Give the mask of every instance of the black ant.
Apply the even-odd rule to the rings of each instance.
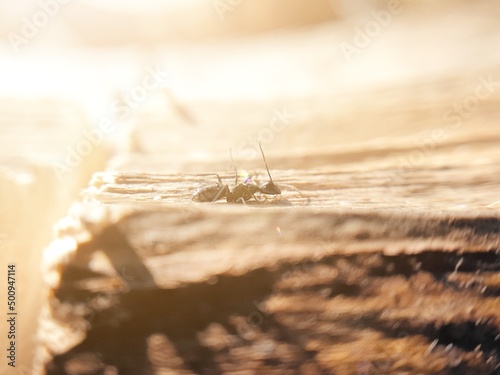
[[[260,186],[252,182],[247,179],[244,183],[238,183],[238,177],[237,170],[231,155],[231,159],[235,169],[235,185],[232,189],[223,183],[219,175],[216,175],[219,183],[206,186],[199,189],[193,194],[192,200],[199,202],[213,202],[225,197],[227,202],[237,202],[244,203],[252,198],[253,198],[258,202],[262,202],[255,197],[256,192],[269,195],[277,195],[281,194],[280,188],[273,182],[261,144],[259,141],[259,145],[263,158],[270,180],[267,182],[260,185]]]

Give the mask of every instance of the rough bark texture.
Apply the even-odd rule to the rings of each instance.
[[[498,5],[486,0],[473,3],[458,1],[448,8],[412,7],[412,1],[355,55],[345,56],[340,47],[355,40],[358,22],[363,28],[375,19],[372,12],[305,29],[199,44],[158,44],[151,54],[138,53],[147,66],[162,66],[173,77],[131,110],[129,119],[115,115],[117,154],[104,171],[95,174],[81,200],[59,224],[57,237],[45,253],[44,270],[50,293],[41,323],[40,373],[80,375],[103,374],[494,374],[500,372],[500,218],[499,79],[500,71]],[[192,202],[194,190],[217,182],[216,173],[231,187],[235,178],[229,148],[241,178],[263,183],[269,180],[256,140],[261,139],[273,179],[283,189],[280,197],[240,204]],[[134,87],[133,74],[119,78]],[[375,10],[387,10],[378,1]]]
[[[285,188],[281,199],[243,205],[222,202],[201,204],[190,201],[198,182],[211,176],[104,173],[96,175],[85,196],[85,204],[76,207],[47,254],[48,280],[53,289],[50,320],[64,333],[54,335],[45,345],[56,353],[46,368],[48,374],[95,374],[102,373],[139,374],[186,373],[318,373],[495,373],[499,364],[500,317],[499,276],[500,216],[487,203],[498,174],[473,169],[485,186],[467,200],[468,212],[451,205],[441,210],[401,203],[399,193],[414,188],[413,199],[445,204],[428,195],[439,194],[440,185],[460,186],[471,173],[466,166],[445,171],[450,177],[441,183],[442,173],[415,174],[403,188],[377,184],[387,171],[358,173],[340,189],[327,189],[343,176],[316,171],[272,171],[277,183],[296,183],[286,176],[300,176],[300,192]],[[364,203],[338,205],[360,195],[360,182],[371,187],[363,197]],[[380,196],[393,196],[385,209],[371,207],[380,189]],[[463,176],[461,182],[454,182],[453,175]],[[66,345],[61,346],[61,337],[65,337]]]

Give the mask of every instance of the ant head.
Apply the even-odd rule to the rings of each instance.
[[[272,195],[276,195],[281,194],[281,192],[280,188],[271,181],[264,183],[260,186],[260,192],[265,194]]]

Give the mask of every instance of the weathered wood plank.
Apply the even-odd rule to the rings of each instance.
[[[46,348],[56,354],[46,371],[54,375],[63,368],[67,373],[78,374],[90,357],[96,368],[116,368],[121,373],[158,373],[168,369],[182,373],[215,373],[240,369],[264,371],[318,373],[333,371],[350,374],[353,366],[376,371],[396,372],[406,368],[428,374],[457,368],[487,372],[499,365],[496,348],[500,324],[500,306],[498,277],[500,238],[500,217],[495,207],[497,180],[496,165],[486,163],[412,171],[398,184],[388,184],[393,171],[337,172],[272,170],[276,181],[300,187],[300,191],[285,191],[282,198],[260,204],[192,203],[191,192],[211,175],[168,175],[139,173],[105,172],[95,175],[83,201],[62,224],[58,238],[46,254],[47,280],[54,292],[51,321],[64,328],[65,346],[57,340],[46,342]],[[117,353],[111,343],[118,338],[135,350],[127,354]],[[471,187],[468,198],[464,192],[459,203],[448,196],[450,190]],[[361,355],[359,347],[369,354]]]
[[[157,64],[165,62],[175,79],[133,113],[128,145],[119,144],[119,153],[104,172],[96,173],[81,201],[60,224],[56,240],[47,251],[44,265],[51,294],[41,323],[46,374],[247,374],[493,373],[499,369],[500,312],[499,279],[500,219],[499,211],[500,161],[498,123],[499,90],[483,95],[476,108],[453,118],[446,114],[474,94],[485,78],[498,76],[500,69],[496,48],[499,29],[493,13],[456,6],[445,15],[403,14],[352,62],[331,49],[355,37],[348,21],[296,32],[270,35],[249,41],[229,40],[217,44],[161,47]],[[230,185],[235,177],[229,154],[230,147],[240,173],[247,171],[255,182],[268,181],[256,141],[261,136],[274,181],[282,186],[282,197],[259,204],[197,203],[190,200],[194,191],[204,184],[216,182],[217,173]],[[279,130],[269,128],[278,110],[292,114],[292,120]],[[441,29],[461,31],[451,39]]]
[[[107,227],[93,241],[81,243],[64,266],[60,285],[54,284],[53,316],[65,330],[66,346],[57,341],[46,343],[58,354],[47,367],[47,374],[80,374],[84,371],[117,371],[121,374],[174,372],[190,374],[231,372],[244,369],[272,373],[355,373],[361,368],[371,373],[407,370],[427,374],[456,371],[492,373],[498,364],[498,341],[500,332],[499,265],[497,251],[438,250],[430,251],[426,246],[416,253],[383,254],[382,249],[401,242],[397,232],[408,229],[416,244],[420,236],[439,237],[453,232],[466,243],[498,233],[498,218],[430,220],[378,217],[374,215],[338,215],[339,232],[346,234],[349,221],[365,237],[371,217],[379,228],[389,228],[388,233],[368,234],[368,238],[351,238],[361,251],[350,251],[352,247],[333,248],[331,242],[319,250],[303,255],[287,242],[278,247],[270,240],[265,248],[257,237],[255,245],[239,248],[245,241],[239,241],[225,249],[226,233],[215,233],[206,237],[201,244],[206,250],[191,251],[185,242],[181,248],[167,248],[176,234],[181,238],[180,223],[187,227],[203,218],[203,214],[187,219],[183,209],[136,212]],[[102,250],[114,268],[113,273],[95,258],[91,267],[85,267],[91,251]],[[231,224],[242,220],[243,207],[232,207],[224,212],[229,215],[227,235],[234,236]],[[379,242],[380,250],[370,249],[372,235],[387,240]],[[411,237],[402,241],[411,244]]]

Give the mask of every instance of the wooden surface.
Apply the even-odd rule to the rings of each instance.
[[[58,291],[57,295],[67,312],[75,311],[68,299],[77,295],[87,303],[80,308],[86,311],[91,327],[82,343],[56,357],[48,367],[48,374],[76,374],[114,371],[123,374],[155,374],[169,371],[182,374],[235,373],[245,371],[260,373],[320,374],[393,373],[467,373],[492,374],[498,366],[498,341],[499,327],[498,304],[498,257],[494,252],[451,254],[440,252],[426,252],[416,255],[384,256],[380,254],[329,256],[316,260],[297,263],[273,264],[273,268],[261,268],[235,276],[221,274],[207,282],[189,284],[182,288],[168,289],[131,290],[123,294],[77,292],[72,288]]]
[[[373,20],[373,13],[306,28],[243,38],[181,44],[155,44],[150,49],[109,56],[110,65],[124,70],[95,68],[102,78],[94,98],[107,98],[105,115],[117,126],[109,140],[116,152],[104,170],[98,171],[66,217],[58,223],[56,237],[44,255],[43,270],[50,292],[41,320],[40,374],[382,374],[495,374],[500,364],[499,228],[500,136],[498,129],[500,95],[497,84],[500,71],[498,8],[492,0],[473,4],[458,1],[447,8],[407,8],[350,61],[338,46],[354,39],[357,27]],[[216,173],[230,186],[235,178],[230,151],[242,179],[248,176],[257,184],[269,180],[255,140],[260,137],[274,181],[282,187],[282,196],[258,204],[196,203],[190,199],[197,188],[216,182]],[[170,76],[126,117],[108,113],[115,99],[129,96],[150,68],[160,66]],[[453,110],[472,100],[478,103],[458,116]],[[489,91],[483,80],[495,81]],[[122,61],[140,61],[126,66]],[[292,116],[283,122],[283,112]]]
[[[170,175],[124,172],[97,173],[83,196],[83,204],[76,207],[60,229],[59,239],[47,253],[47,279],[53,290],[51,321],[65,328],[66,347],[55,338],[44,343],[58,354],[47,366],[47,374],[117,371],[121,374],[157,374],[170,371],[187,374],[236,373],[241,370],[258,373],[350,374],[365,373],[493,373],[498,370],[500,327],[499,269],[500,219],[496,207],[498,186],[494,148],[485,143],[476,149],[473,144],[465,150],[474,151],[474,159],[463,155],[464,164],[404,171],[399,181],[393,177],[396,170],[359,170],[351,172],[322,169],[294,170],[271,170],[277,184],[283,184],[283,196],[260,204],[196,203],[191,200],[192,193],[214,175]],[[265,170],[257,169],[254,178],[265,180]],[[220,174],[225,181],[232,181],[231,174]]]

